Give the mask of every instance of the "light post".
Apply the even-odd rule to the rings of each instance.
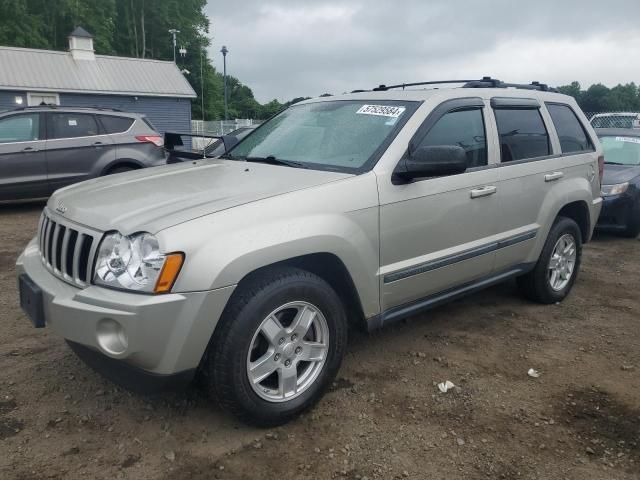
[[[223,73],[224,95],[224,119],[226,120],[228,119],[228,115],[227,92],[227,85],[226,62],[226,56],[228,52],[227,47],[223,45],[220,51],[223,55]]]
[[[169,29],[168,31],[171,35],[172,33],[173,43],[173,55],[174,63],[176,63],[176,47],[177,43],[176,38],[176,34],[180,33],[180,31],[176,29]]]

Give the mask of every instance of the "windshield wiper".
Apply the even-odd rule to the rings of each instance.
[[[270,164],[275,165],[280,165],[292,167],[297,168],[307,168],[305,165],[299,162],[288,160],[279,159],[272,155],[269,155],[265,157],[246,157],[245,161],[249,162]]]

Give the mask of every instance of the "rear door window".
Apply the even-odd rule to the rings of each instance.
[[[550,149],[549,136],[538,108],[499,108],[494,110],[500,139],[501,161],[503,163],[520,160],[531,159],[550,155]]]
[[[30,114],[20,114],[0,119],[0,143],[9,143],[35,141],[39,140],[40,124],[40,116],[37,112]]]
[[[98,135],[98,126],[95,118],[93,114],[73,113],[49,113],[48,138],[52,139],[71,138],[93,136]]]
[[[568,105],[556,104],[547,104],[547,108],[551,117],[560,141],[562,153],[574,153],[594,150],[593,145],[585,130],[572,109]]]
[[[134,121],[134,119],[125,117],[121,117],[106,115],[100,115],[99,120],[102,125],[106,134],[113,134],[126,132],[130,128]]]

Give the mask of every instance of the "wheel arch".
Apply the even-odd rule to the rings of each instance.
[[[324,252],[317,252],[293,257],[262,266],[246,274],[239,282],[236,291],[240,291],[243,285],[248,283],[257,276],[276,270],[280,267],[291,267],[298,268],[318,276],[328,283],[335,291],[344,305],[349,323],[357,328],[365,330],[366,322],[362,302],[352,277],[344,262],[334,253]]]
[[[111,162],[101,169],[99,176],[102,176],[107,174],[114,169],[122,167],[128,167],[134,169],[139,169],[144,168],[143,164],[137,160],[128,158],[121,159],[117,159]]]
[[[591,230],[591,224],[589,208],[585,200],[577,200],[564,205],[559,211],[556,216],[556,218],[561,217],[566,217],[575,221],[578,225],[580,229],[582,237],[582,242],[585,243],[590,240]]]

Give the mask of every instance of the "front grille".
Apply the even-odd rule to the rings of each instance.
[[[99,239],[98,233],[85,228],[53,217],[45,209],[40,220],[38,238],[40,251],[43,263],[53,274],[72,284],[81,287],[87,286],[91,282],[92,268]]]

